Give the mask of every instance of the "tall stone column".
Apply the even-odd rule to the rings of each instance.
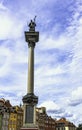
[[[31,46],[29,43],[28,54],[29,54],[28,59],[28,83],[27,92],[29,93],[33,93],[34,91],[34,44]]]
[[[25,32],[25,39],[27,43],[28,41],[28,80],[27,93],[23,98],[24,113],[23,128],[20,129],[23,130],[29,130],[29,129],[31,130],[38,129],[36,125],[36,121],[35,114],[36,116],[35,112],[35,109],[38,102],[38,98],[39,97],[35,96],[34,91],[34,49],[37,41],[38,43],[39,39],[39,32],[36,32],[35,29],[36,23],[35,25],[35,20],[33,21],[32,19],[29,25],[29,31],[27,32]]]

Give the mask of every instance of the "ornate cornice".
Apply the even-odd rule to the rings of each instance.
[[[28,94],[24,96],[22,100],[23,100],[23,103],[27,103],[33,105],[38,103],[38,97],[36,96],[32,93],[28,93]]]

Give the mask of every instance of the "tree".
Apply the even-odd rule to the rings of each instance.
[[[77,130],[82,130],[82,124],[79,124],[77,128]]]

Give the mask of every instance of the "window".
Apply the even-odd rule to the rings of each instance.
[[[12,120],[10,120],[9,122],[10,126],[12,124]]]
[[[59,130],[60,130],[59,126],[58,129]]]
[[[65,127],[61,127],[61,130],[65,130]]]
[[[15,114],[14,117],[15,118],[16,118]]]
[[[8,125],[8,120],[6,120],[5,123],[5,125]]]
[[[6,118],[5,112],[3,117]]]
[[[0,102],[0,106],[4,105],[4,103],[2,102]]]
[[[5,121],[4,119],[2,124],[5,125]]]

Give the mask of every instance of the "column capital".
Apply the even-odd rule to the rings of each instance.
[[[38,97],[36,96],[32,93],[29,93],[25,95],[22,100],[23,100],[23,103],[34,105],[38,103]]]
[[[28,42],[28,47],[35,47],[35,42]]]

